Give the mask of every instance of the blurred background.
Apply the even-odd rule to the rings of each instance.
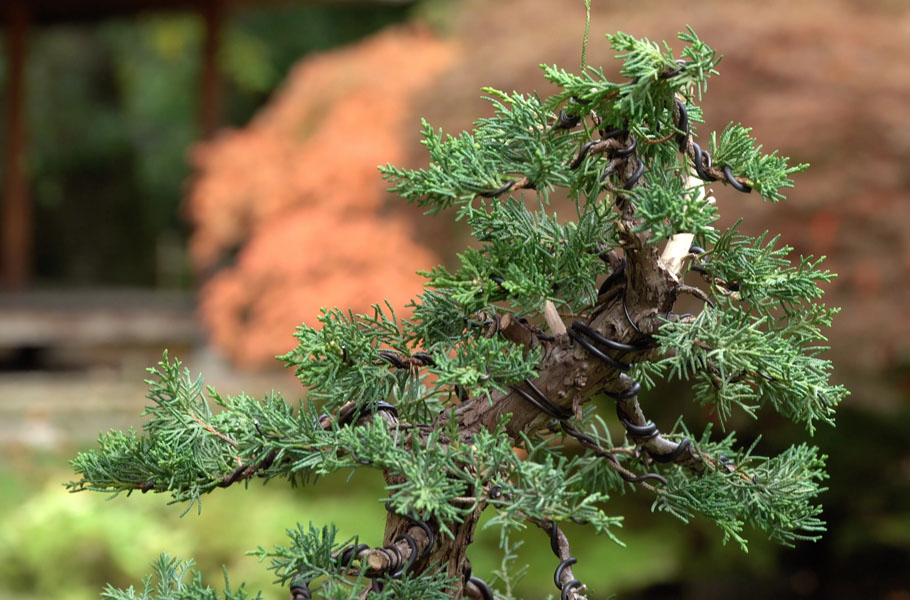
[[[245,550],[284,542],[284,529],[298,522],[339,523],[342,533],[378,543],[384,523],[380,477],[329,478],[313,491],[275,485],[220,491],[185,517],[164,498],[66,494],[61,484],[72,477],[66,461],[109,428],[141,427],[145,370],[167,348],[224,393],[281,391],[293,401],[301,390],[272,357],[291,348],[295,324],[314,321],[321,305],[364,309],[386,297],[398,309],[421,289],[415,270],[451,261],[466,235],[444,217],[428,218],[387,194],[375,166],[388,162],[416,167],[427,163],[418,136],[420,116],[454,134],[489,113],[480,86],[549,94],[537,65],[547,63],[578,69],[585,15],[582,0],[355,2],[184,0],[5,1],[0,72],[3,166],[0,243],[0,598],[96,598],[105,584],[136,585],[160,551],[195,558],[213,585],[221,584],[220,566],[272,599],[287,595]],[[910,4],[902,0],[830,0],[682,3],[664,0],[641,3],[594,0],[588,63],[617,70],[603,33],[619,31],[672,43],[687,24],[725,57],[705,96],[703,134],[732,120],[746,123],[765,147],[811,165],[779,206],[716,189],[725,225],[742,216],[746,233],[779,232],[796,254],[825,255],[838,278],[826,287],[826,304],[843,307],[830,336],[836,379],[854,392],[840,410],[837,428],[820,427],[813,440],[829,457],[829,490],[821,497],[830,529],[822,541],[784,550],[753,534],[749,554],[722,544],[719,530],[702,519],[688,525],[652,512],[645,494],[611,499],[609,512],[628,515],[621,534],[626,549],[567,526],[579,575],[602,598],[861,598],[910,599],[910,206]],[[518,564],[532,565],[519,594],[533,599],[552,595],[552,559],[543,533],[528,531]],[[807,434],[768,412],[758,422],[739,415],[730,424],[744,441],[762,435],[759,450],[772,455]],[[642,401],[653,420],[669,425],[681,411],[697,432],[711,417],[685,405],[685,389],[665,389]],[[490,582],[499,562],[496,531],[486,530],[470,550],[475,573]]]

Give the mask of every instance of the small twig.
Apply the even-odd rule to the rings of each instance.
[[[648,138],[644,138],[645,143],[652,144],[656,144],[663,143],[669,140],[678,134],[674,131],[661,138],[655,139]]]
[[[724,471],[731,473],[736,471],[736,465],[730,462],[715,461],[711,457],[701,453],[699,453],[701,457],[707,465],[716,471],[720,471],[722,466]],[[755,483],[755,476],[750,476],[741,470],[738,474],[743,481],[751,483]]]
[[[202,425],[204,429],[208,431],[220,439],[226,442],[235,448],[239,448],[239,444],[237,442],[226,435],[218,431],[213,427],[205,422],[197,416],[191,414],[190,416],[193,420]]]
[[[618,448],[614,447],[609,450],[610,453],[615,454],[622,454],[630,456],[636,456],[636,450],[631,448]]]
[[[680,292],[687,293],[701,300],[713,308],[715,307],[715,303],[710,299],[704,291],[699,288],[685,284],[680,284],[676,289]]]

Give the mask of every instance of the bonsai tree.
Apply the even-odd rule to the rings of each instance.
[[[473,131],[452,138],[423,123],[423,138],[431,158],[427,169],[408,170],[389,165],[380,169],[395,193],[434,214],[447,211],[470,226],[478,244],[458,256],[458,268],[433,267],[409,319],[399,320],[388,305],[376,304],[369,315],[324,309],[316,325],[296,329],[297,347],[282,357],[306,389],[306,401],[292,404],[280,397],[220,396],[167,355],[152,372],[145,431],[101,435],[99,449],[77,455],[71,491],[160,492],[191,506],[205,493],[253,479],[285,478],[296,484],[315,484],[319,476],[350,469],[380,469],[385,479],[387,516],[382,547],[338,538],[333,524],[296,525],[286,546],[256,551],[295,600],[311,598],[511,598],[512,574],[502,571],[495,591],[472,569],[467,555],[482,513],[489,510],[507,553],[510,533],[532,524],[550,538],[556,590],[564,600],[606,596],[606,590],[590,591],[572,574],[576,559],[559,525],[570,519],[614,540],[622,517],[610,513],[610,495],[630,491],[685,522],[699,513],[718,524],[724,538],[747,548],[746,525],[783,544],[818,539],[825,527],[815,500],[826,473],[823,454],[801,441],[775,457],[758,456],[732,432],[690,432],[683,422],[654,424],[641,393],[667,378],[690,381],[695,403],[711,407],[722,425],[734,409],[753,415],[770,408],[813,431],[818,422],[832,423],[834,410],[848,391],[829,383],[830,363],[818,356],[834,310],[817,303],[821,283],[833,277],[812,257],[791,261],[777,238],[716,229],[718,210],[708,189],[713,183],[776,203],[804,165],[792,166],[775,152],[764,155],[747,128],[733,123],[718,135],[695,135],[703,116],[697,104],[720,58],[689,29],[678,36],[685,46],[678,58],[665,46],[620,33],[607,37],[623,62],[620,82],[609,81],[600,68],[582,66],[580,75],[543,65],[544,77],[559,88],[550,98],[485,89],[494,115],[478,120]],[[107,589],[104,598],[221,598],[180,560],[162,555],[141,591]],[[566,194],[576,209],[572,219],[561,219],[547,207],[555,193]],[[682,295],[699,301],[696,314],[680,314],[674,307]],[[226,587],[224,599],[250,598],[250,592]],[[624,437],[610,437],[609,421],[622,425]]]

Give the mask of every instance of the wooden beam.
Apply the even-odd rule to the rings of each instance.
[[[222,0],[204,0],[201,11],[204,22],[204,35],[201,78],[200,83],[201,90],[199,112],[199,121],[200,135],[205,139],[211,138],[221,124],[220,114],[221,108],[221,75],[218,63],[221,43],[221,31],[224,18],[224,5]]]
[[[0,222],[0,286],[7,290],[19,290],[24,288],[28,282],[31,268],[32,232],[32,212],[25,173],[24,157],[26,147],[24,98],[25,90],[24,71],[29,19],[27,4],[23,1],[15,1],[8,4],[6,12],[6,58],[7,64],[4,173],[2,215]]]

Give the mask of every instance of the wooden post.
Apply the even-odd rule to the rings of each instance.
[[[32,211],[28,193],[24,164],[25,145],[24,78],[24,68],[29,20],[26,2],[8,3],[6,13],[6,50],[7,72],[6,94],[4,177],[2,212],[0,218],[0,287],[7,290],[19,290],[25,287],[30,276],[32,240]]]
[[[202,14],[204,22],[204,34],[201,81],[201,89],[200,116],[199,123],[201,136],[205,139],[211,138],[220,124],[221,94],[221,79],[218,64],[218,57],[220,50],[224,6],[222,0],[206,0],[202,6]]]

